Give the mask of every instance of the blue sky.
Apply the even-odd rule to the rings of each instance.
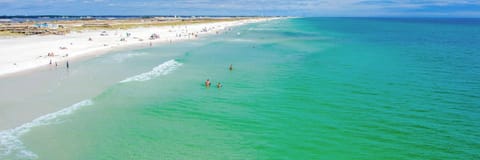
[[[269,15],[292,16],[396,16],[419,17],[480,17],[480,0],[134,0],[29,0],[0,0],[0,15],[102,15],[190,15]]]

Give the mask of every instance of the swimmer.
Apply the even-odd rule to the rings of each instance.
[[[217,88],[221,88],[222,86],[222,85],[219,81],[217,84]]]
[[[211,83],[209,79],[208,78],[205,82],[205,86],[208,87],[212,86],[211,85]]]
[[[231,72],[233,70],[233,66],[234,65],[230,64],[229,69]]]

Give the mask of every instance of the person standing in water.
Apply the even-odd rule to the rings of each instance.
[[[222,86],[222,85],[219,81],[217,84],[217,88],[221,88]]]
[[[207,88],[211,86],[211,83],[209,79],[208,78],[205,82],[205,85]]]
[[[232,64],[230,64],[229,69],[231,72],[233,69],[233,68]]]

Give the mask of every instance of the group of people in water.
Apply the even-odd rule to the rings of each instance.
[[[209,79],[208,78],[205,82],[205,85],[208,89],[211,85],[211,83]],[[222,85],[219,81],[216,86],[218,87],[216,88],[221,88],[222,86]]]
[[[205,82],[205,85],[208,89],[211,85],[211,82],[208,78]],[[218,82],[216,86],[218,88],[222,88],[223,85],[219,82]],[[231,72],[233,70],[233,66],[234,65],[230,64],[229,69]]]

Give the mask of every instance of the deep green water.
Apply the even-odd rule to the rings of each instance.
[[[91,78],[105,79],[113,76],[116,82],[101,93],[50,117],[40,119],[31,127],[14,131],[18,139],[9,139],[10,152],[1,159],[84,160],[88,159],[143,160],[172,159],[406,159],[480,159],[480,19],[395,19],[351,18],[303,18],[280,20],[243,26],[219,36],[213,36],[200,40],[109,54],[73,64],[70,75],[85,74]],[[224,84],[223,88],[205,88],[202,83],[207,79]],[[228,70],[228,64],[233,64],[233,71]]]

